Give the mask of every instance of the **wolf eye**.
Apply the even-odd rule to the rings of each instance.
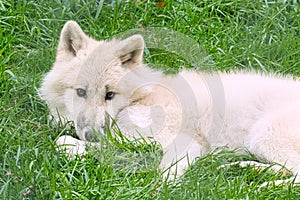
[[[76,88],[77,95],[80,97],[86,97],[86,90],[82,89],[83,88],[78,88],[77,90]]]
[[[107,92],[105,97],[105,101],[108,100],[112,100],[114,98],[115,94],[116,93],[109,91],[111,92]]]

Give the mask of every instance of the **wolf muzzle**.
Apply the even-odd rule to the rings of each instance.
[[[84,131],[84,136],[85,140],[92,142],[99,142],[99,138],[101,134],[102,135],[107,134],[110,130],[114,123],[112,123],[113,121],[108,113],[106,113],[105,116],[105,123],[96,128],[97,127],[91,127],[93,128],[86,127]]]

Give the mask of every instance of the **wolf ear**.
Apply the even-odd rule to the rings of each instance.
[[[144,40],[142,36],[140,35],[134,35],[120,42],[116,53],[118,57],[121,61],[122,62],[122,66],[129,67],[131,68],[136,66],[142,63],[143,54],[144,46]]]
[[[79,51],[84,48],[86,47],[88,38],[84,33],[78,24],[74,21],[67,21],[64,26],[61,32],[58,48],[59,53],[64,53],[69,56],[73,57],[77,56]]]

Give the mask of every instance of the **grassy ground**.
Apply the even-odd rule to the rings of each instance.
[[[113,1],[89,1],[81,0],[65,1],[1,0],[0,5],[0,144],[0,199],[300,199],[300,188],[288,185],[268,188],[257,193],[258,186],[265,181],[283,178],[281,174],[273,174],[267,171],[259,173],[249,168],[245,169],[234,167],[218,170],[219,165],[233,161],[253,159],[250,155],[238,156],[231,152],[225,151],[199,159],[186,173],[185,176],[174,182],[164,182],[158,170],[148,170],[133,174],[129,163],[126,168],[113,167],[89,154],[84,160],[74,158],[70,160],[55,150],[54,141],[60,134],[74,134],[74,130],[63,126],[53,127],[48,119],[48,110],[44,103],[39,100],[37,92],[43,74],[49,70],[55,58],[55,51],[60,31],[66,20],[73,19],[80,23],[86,33],[98,39],[106,39],[130,29],[141,29],[151,27],[162,27],[180,32],[198,42],[212,57],[215,63],[214,69],[226,70],[249,69],[300,76],[300,6],[292,3],[276,3],[272,1],[217,0],[193,1],[167,1],[163,3],[136,1],[117,3]],[[149,49],[145,61],[169,66],[168,69],[177,70],[182,64],[192,65],[187,59],[172,55],[164,59],[167,53],[161,50]],[[138,150],[145,147],[131,146],[131,155],[137,152],[144,153]],[[108,157],[114,155],[106,152]]]

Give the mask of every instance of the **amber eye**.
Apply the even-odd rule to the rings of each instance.
[[[82,89],[83,88],[78,88],[77,90],[76,88],[77,95],[80,97],[84,97],[85,99],[86,95],[86,90]]]
[[[115,94],[116,93],[109,91],[111,92],[107,92],[105,97],[105,101],[110,100],[112,100],[114,98]]]

